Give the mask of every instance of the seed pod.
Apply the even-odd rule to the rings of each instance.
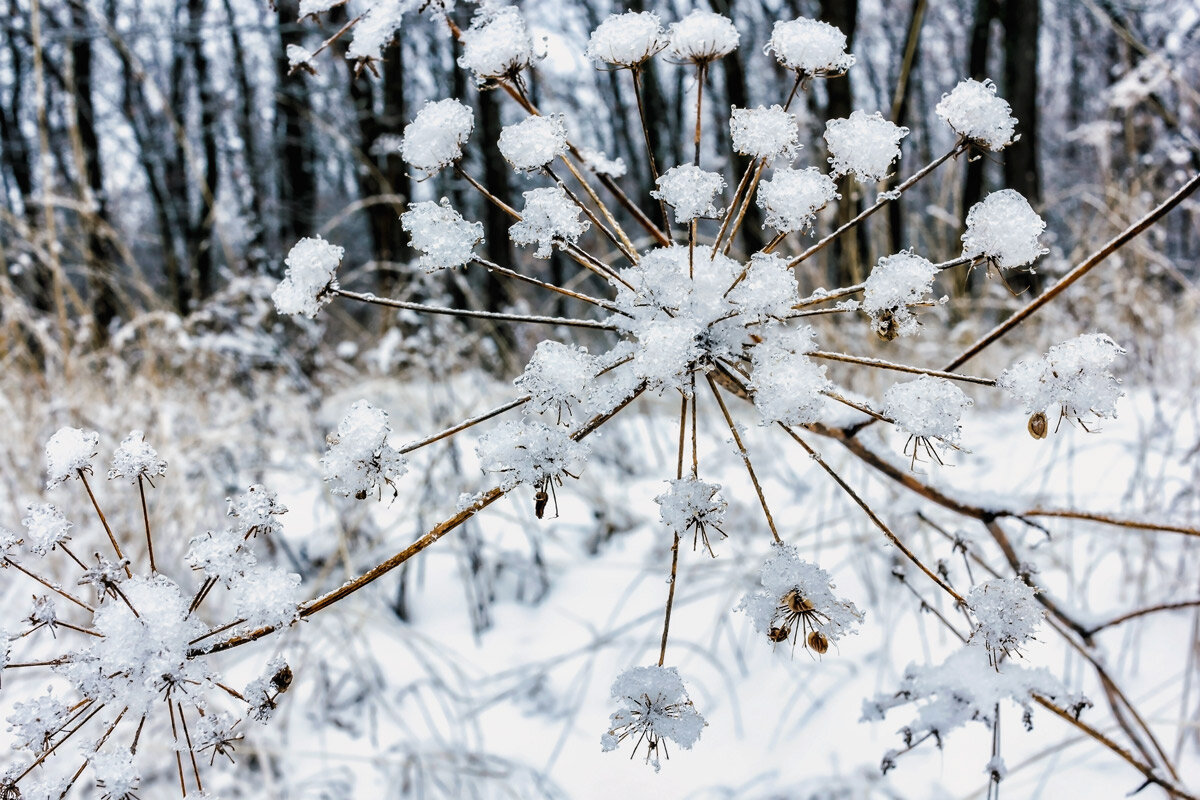
[[[784,603],[789,610],[797,614],[803,614],[811,611],[815,608],[809,599],[803,597],[798,591],[792,589],[784,598]]]
[[[807,645],[810,650],[822,655],[828,651],[829,647],[829,642],[826,636],[820,632],[814,630],[807,636]]]
[[[1046,438],[1048,431],[1048,421],[1044,412],[1038,411],[1029,418],[1027,428],[1030,435],[1035,439],[1040,440]]]
[[[899,331],[899,326],[896,321],[894,311],[890,310],[886,310],[881,312],[875,321],[874,329],[878,337],[884,341],[892,341],[897,338]]]
[[[293,673],[289,666],[285,665],[272,677],[271,682],[276,691],[280,693],[284,693],[289,689],[293,679]]]
[[[535,514],[538,519],[543,519],[549,498],[548,492],[540,490],[535,493]]]
[[[776,626],[770,628],[767,635],[770,641],[777,644],[786,641],[789,637],[791,632],[789,628],[785,626]]]

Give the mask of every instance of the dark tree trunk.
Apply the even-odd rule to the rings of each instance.
[[[839,237],[829,249],[831,261],[828,268],[829,279],[837,285],[860,282],[864,276],[863,258],[868,253],[865,224],[860,224],[852,235]],[[847,50],[852,52],[856,33],[858,0],[821,0],[821,19],[838,28],[847,36]],[[825,82],[828,97],[825,113],[826,119],[847,118],[853,111],[853,92],[850,73],[843,77],[835,78]],[[858,214],[861,208],[861,187],[855,178],[846,175],[839,182],[840,200],[838,204],[837,226],[843,224]]]
[[[296,22],[298,11],[298,0],[281,0],[275,4],[280,42],[276,57],[277,90],[275,108],[279,171],[278,175],[279,233],[284,249],[290,248],[299,238],[313,234],[317,195],[314,148],[304,118],[310,107],[307,80],[302,70],[290,76],[286,51],[289,44],[302,45],[303,30]],[[276,272],[282,272],[282,260],[275,267]]]
[[[246,224],[250,237],[245,258],[250,271],[257,274],[263,270],[267,248],[263,201],[266,195],[263,178],[265,172],[262,165],[257,142],[257,103],[255,87],[249,76],[247,56],[231,0],[222,0],[229,26],[233,76],[237,87],[236,125],[241,145],[243,174],[245,179],[245,207],[248,213]]]
[[[1004,181],[1006,186],[1019,192],[1036,208],[1041,204],[1041,184],[1038,157],[1039,118],[1038,103],[1038,43],[1040,27],[1039,0],[1007,0],[1003,5],[1003,22],[1005,29],[1005,49],[1004,94],[1019,122],[1020,139],[1004,150]]]
[[[199,101],[199,132],[204,161],[203,184],[200,188],[197,218],[190,226],[197,300],[203,300],[212,295],[216,288],[216,261],[214,247],[215,198],[219,189],[220,169],[217,139],[217,110],[208,60],[204,50],[203,20],[207,0],[188,0],[189,31],[188,38],[191,64]]]
[[[988,78],[988,54],[991,44],[991,28],[999,13],[997,0],[976,0],[975,13],[972,27],[968,57],[968,72],[971,78],[981,81]],[[982,199],[984,191],[984,174],[985,158],[975,158],[967,165],[963,195],[963,213]]]

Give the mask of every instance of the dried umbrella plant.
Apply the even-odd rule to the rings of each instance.
[[[698,741],[705,723],[667,657],[680,544],[690,534],[694,551],[714,556],[726,506],[719,485],[704,480],[696,446],[700,408],[728,430],[754,489],[772,545],[761,571],[761,586],[739,604],[768,644],[823,654],[864,619],[854,603],[835,594],[830,575],[783,541],[729,405],[744,400],[827,475],[916,570],[896,574],[926,608],[925,590],[945,593],[961,617],[936,616],[964,645],[940,666],[910,668],[895,693],[865,703],[864,718],[876,719],[898,705],[917,705],[918,718],[903,728],[905,749],[886,754],[885,769],[906,751],[972,720],[993,728],[995,745],[988,770],[997,785],[1004,773],[997,732],[1000,703],[1043,708],[1090,737],[1173,796],[1190,797],[1154,734],[1107,670],[1090,628],[1039,586],[1004,523],[1035,525],[1034,517],[1077,517],[1132,528],[1200,534],[1194,530],[1064,511],[981,506],[948,494],[864,443],[858,432],[880,422],[908,434],[907,458],[941,461],[941,449],[959,446],[961,416],[970,402],[957,383],[998,388],[1025,406],[1032,435],[1045,437],[1057,421],[1112,417],[1121,391],[1109,368],[1122,351],[1108,336],[1087,333],[989,378],[957,371],[1182,201],[1200,182],[1198,177],[940,370],[821,349],[805,317],[865,314],[883,341],[915,335],[938,273],[980,266],[997,273],[1030,267],[1045,251],[1037,240],[1045,224],[1015,191],[994,192],[968,212],[961,257],[938,264],[908,250],[881,259],[862,283],[800,297],[795,274],[810,258],[943,165],[962,157],[1003,150],[1015,138],[1017,122],[991,83],[964,80],[943,97],[935,110],[957,136],[952,148],[893,187],[850,221],[793,255],[784,255],[838,195],[833,177],[850,175],[867,186],[889,179],[908,130],[861,111],[826,124],[830,171],[791,167],[802,145],[792,103],[817,80],[835,79],[855,64],[841,31],[813,19],[777,22],[766,48],[796,79],[782,105],[731,111],[732,146],[751,161],[740,177],[703,169],[705,75],[711,65],[741,44],[732,20],[708,11],[694,11],[665,30],[652,12],[612,15],[593,32],[586,53],[601,68],[629,71],[638,101],[658,208],[641,209],[618,187],[619,166],[572,143],[565,119],[533,107],[521,76],[539,60],[539,45],[515,7],[487,6],[461,31],[438,3],[421,8],[441,16],[463,49],[459,63],[482,87],[508,94],[526,116],[484,147],[495,148],[513,169],[544,181],[516,209],[496,197],[461,164],[475,122],[470,108],[450,98],[426,104],[404,131],[400,154],[419,176],[449,168],[512,219],[511,241],[546,259],[556,249],[607,287],[607,297],[592,296],[480,258],[483,225],[465,219],[446,201],[412,203],[401,219],[426,271],[477,266],[570,298],[592,315],[567,318],[425,305],[343,290],[336,281],[344,249],[320,238],[304,238],[288,253],[286,276],[273,296],[280,313],[312,315],[337,298],[418,312],[605,332],[613,346],[600,356],[567,342],[543,341],[516,384],[517,397],[423,440],[395,449],[385,413],[360,400],[340,423],[322,463],[331,491],[352,498],[384,494],[406,471],[405,454],[506,414],[478,442],[478,458],[496,485],[459,502],[458,511],[401,551],[332,592],[297,605],[293,576],[256,570],[248,544],[254,533],[267,534],[274,509],[264,489],[249,506],[238,505],[232,532],[194,541],[190,558],[206,575],[194,600],[153,570],[133,577],[112,534],[113,556],[93,569],[66,549],[64,524],[49,511],[31,510],[24,545],[35,554],[55,549],[75,561],[98,591],[95,606],[58,587],[45,587],[92,618],[78,625],[60,620],[39,600],[22,635],[66,627],[98,641],[53,661],[6,668],[48,667],[72,679],[78,699],[49,696],[16,711],[29,764],[0,776],[10,796],[71,733],[107,708],[109,722],[89,762],[104,798],[130,796],[137,783],[132,754],[148,711],[165,701],[175,737],[181,790],[188,763],[199,786],[198,758],[228,754],[237,722],[214,711],[203,692],[239,702],[242,714],[261,715],[291,678],[278,662],[243,693],[227,688],[205,665],[207,656],[272,635],[369,585],[521,485],[533,489],[533,514],[541,516],[563,482],[579,475],[589,455],[586,438],[647,392],[679,398],[676,471],[657,501],[672,543],[661,642],[656,662],[624,671],[611,687],[619,706],[601,743],[606,751],[628,743],[657,769],[670,741],[687,749]],[[843,449],[925,501],[984,525],[1005,561],[1001,567],[960,548],[990,579],[958,587],[910,548],[820,454],[816,439]],[[695,75],[694,161],[659,172],[646,127],[641,80],[646,61],[659,55]],[[1125,743],[1080,719],[1089,703],[1044,670],[1021,667],[1011,659],[1042,625],[1060,635],[1096,672]],[[314,52],[289,47],[292,68],[313,70],[319,51],[357,27],[348,55],[370,68],[415,2],[373,5]],[[825,375],[829,360],[909,376],[874,402],[852,399]],[[195,619],[194,608],[217,583],[246,592],[237,620],[205,630]],[[87,478],[94,439],[69,429],[60,436],[75,440],[66,472],[61,467],[62,441],[51,442],[51,478]],[[775,237],[743,262],[731,257],[751,203],[757,203]],[[133,639],[155,663],[153,674],[106,649]],[[40,579],[16,559],[17,537],[5,538],[4,564]],[[114,754],[106,742],[126,717],[131,740]],[[317,15],[339,2],[302,2],[301,15]],[[153,473],[113,470],[145,484]],[[113,671],[137,692],[114,691]],[[638,248],[628,226],[653,244]]]

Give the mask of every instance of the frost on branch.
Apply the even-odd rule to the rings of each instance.
[[[849,118],[828,120],[824,136],[830,153],[829,161],[836,176],[854,174],[860,182],[877,182],[888,176],[892,163],[900,157],[899,143],[909,132],[909,128],[898,126],[883,118],[879,112],[869,115],[861,110],[854,110]]]
[[[531,116],[520,122],[503,128],[498,141],[499,150],[507,162],[516,170],[524,172],[537,172],[568,151],[567,128],[562,115],[545,115],[541,116]]]
[[[802,146],[799,141],[799,132],[796,115],[786,112],[779,104],[769,108],[762,106],[752,109],[733,108],[730,125],[733,148],[737,152],[755,159],[763,159],[770,163],[781,157],[788,164],[795,158]]]
[[[817,213],[829,203],[839,198],[835,182],[813,166],[802,170],[788,169],[776,170],[771,179],[760,182],[756,203],[765,213],[765,224],[783,233],[790,233],[810,228]]]
[[[40,556],[45,556],[58,544],[69,539],[69,533],[72,523],[66,519],[62,511],[51,504],[35,503],[27,505],[27,516],[21,520],[26,529],[25,544],[34,553]]]
[[[660,518],[669,530],[677,536],[684,537],[690,531],[693,535],[693,548],[701,538],[708,553],[713,554],[707,531],[710,527],[725,537],[722,527],[727,504],[719,493],[721,488],[720,484],[706,482],[694,477],[670,480],[669,491],[654,497],[659,506]]]
[[[985,258],[1000,269],[1011,269],[1031,264],[1048,251],[1037,241],[1047,225],[1021,194],[1012,189],[1004,189],[990,194],[970,209],[966,219],[966,230],[962,237],[964,257]]]
[[[591,448],[584,442],[578,442],[571,438],[563,427],[549,426],[535,419],[524,418],[519,421],[507,420],[480,438],[476,449],[482,470],[500,475],[502,488],[510,488],[519,484],[539,486],[551,480],[560,485],[564,477],[578,477]]]
[[[971,79],[964,79],[949,93],[944,95],[935,108],[935,113],[947,122],[957,134],[988,150],[999,151],[1018,139],[1014,132],[1017,121],[1011,114],[1011,109],[1007,101],[997,95],[994,83],[988,79],[982,82]]]
[[[891,418],[899,429],[918,440],[928,441],[939,440],[952,447],[958,447],[961,433],[961,418],[964,410],[973,403],[954,383],[947,379],[921,375],[917,379],[893,385],[884,394],[883,414]]]
[[[668,45],[668,40],[657,15],[651,12],[628,12],[620,15],[614,14],[602,21],[592,33],[585,53],[591,60],[627,68],[637,67]]]
[[[657,181],[657,189],[651,192],[651,196],[661,200],[674,208],[674,218],[677,223],[686,224],[697,218],[712,218],[720,216],[723,212],[715,207],[713,200],[726,186],[724,178],[718,173],[704,171],[692,163],[675,167],[662,174]]]
[[[428,274],[441,269],[465,266],[475,258],[474,247],[483,240],[483,227],[481,223],[465,220],[450,204],[447,198],[442,198],[439,204],[429,201],[410,203],[408,209],[400,218],[402,227],[410,236],[412,247],[422,253],[419,261],[420,265]]]
[[[492,80],[511,78],[544,55],[544,43],[536,44],[528,30],[524,19],[515,6],[490,7],[479,8],[469,29],[463,32],[461,39],[463,54],[458,60],[459,66],[474,73],[478,82],[482,84]]]
[[[678,22],[672,23],[669,28],[669,54],[676,61],[702,64],[724,56],[736,49],[740,39],[740,34],[730,19],[714,12],[705,10],[695,10]]]
[[[998,386],[1024,405],[1026,413],[1043,412],[1056,407],[1061,408],[1063,415],[1080,420],[1090,413],[1102,418],[1116,418],[1116,402],[1122,395],[1119,380],[1111,374],[1110,368],[1116,358],[1125,352],[1106,334],[1086,334],[1054,346],[1042,357],[1020,361],[1002,373],[998,380]]]
[[[556,411],[561,418],[563,410],[568,411],[587,397],[597,371],[597,359],[589,354],[586,349],[545,339],[539,344],[521,376],[515,379],[514,384],[518,390],[531,395],[529,406],[534,412]]]
[[[780,328],[751,348],[752,378],[750,383],[755,407],[759,412],[763,426],[777,422],[787,425],[801,425],[819,421],[822,410],[822,392],[831,386],[825,375],[826,369],[805,354],[815,349],[814,331],[809,325],[796,328]]]
[[[645,762],[653,765],[657,772],[661,767],[660,750],[662,758],[670,758],[665,740],[670,740],[684,749],[689,749],[697,742],[706,723],[691,701],[676,668],[672,667],[649,666],[632,668],[620,674],[614,682],[611,690],[620,707],[610,718],[610,730],[600,738],[603,751],[608,752],[616,749],[627,739],[634,739],[634,755],[644,740],[647,748]]]
[[[155,449],[145,441],[144,433],[140,430],[132,430],[115,450],[111,467],[108,473],[108,480],[123,478],[137,482],[139,478],[144,478],[153,485],[153,479],[165,475],[167,465],[165,461],[159,458]]]
[[[760,571],[761,589],[744,595],[736,610],[745,611],[757,631],[765,635],[776,644],[792,638],[794,648],[797,641],[818,654],[824,654],[830,645],[851,632],[864,616],[853,603],[836,596],[829,574],[817,566],[800,558],[794,545],[775,544]]]
[[[279,313],[291,315],[302,314],[311,318],[330,300],[329,290],[337,288],[336,273],[344,254],[343,248],[332,244],[319,237],[313,238],[303,238],[292,247],[285,261],[287,267],[284,278],[272,294],[272,298]]]
[[[461,159],[463,146],[474,127],[474,119],[471,109],[457,100],[452,98],[438,101],[429,101],[418,113],[415,119],[405,127],[401,145],[401,157],[414,168],[433,174]]]
[[[729,294],[729,299],[738,306],[745,322],[763,322],[769,319],[780,319],[786,316],[799,300],[795,273],[788,265],[788,260],[776,253],[755,253],[751,258],[745,277]]]
[[[938,268],[925,258],[908,251],[902,251],[898,254],[882,257],[873,270],[865,283],[862,308],[871,317],[873,330],[883,339],[890,340],[898,336],[912,336],[919,330],[919,323],[910,306],[924,301],[938,272]]]
[[[553,186],[524,192],[525,205],[521,212],[521,219],[509,228],[511,242],[520,245],[538,244],[534,257],[545,259],[550,257],[553,246],[565,247],[576,243],[578,239],[590,226],[589,222],[580,218],[580,209],[561,187]]]
[[[1021,646],[1033,638],[1046,613],[1038,602],[1033,588],[1020,578],[1004,579],[997,578],[983,582],[973,587],[965,599],[978,624],[971,636],[971,641],[979,643],[986,649],[993,664],[998,665],[1004,657],[1018,654]]]
[[[830,76],[845,73],[855,62],[855,56],[846,52],[847,40],[845,34],[833,25],[809,18],[798,18],[792,21],[775,21],[770,39],[763,52],[774,53],[781,66],[812,76]]]
[[[407,470],[405,459],[386,442],[390,431],[386,412],[372,406],[364,400],[358,400],[338,425],[337,432],[327,437],[328,448],[322,462],[325,479],[330,485],[330,491],[338,495],[363,499],[374,489],[382,493],[383,484],[393,485],[393,479],[402,476]]]
[[[46,487],[50,489],[77,476],[79,472],[91,472],[91,461],[95,454],[99,436],[95,431],[85,431],[77,428],[63,427],[50,437],[45,449],[46,464],[48,473]]]

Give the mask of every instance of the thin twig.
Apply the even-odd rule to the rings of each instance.
[[[755,489],[769,527],[775,542],[782,544],[782,540],[777,530],[763,491],[736,426],[721,395],[717,385],[711,375],[705,375],[726,421],[735,443]]]
[[[94,495],[86,476],[86,471],[81,469],[76,471],[84,486],[88,496],[96,512],[113,547],[119,561],[124,562],[125,558],[109,524]],[[127,562],[123,566],[127,576],[132,578],[132,573]]]
[[[821,351],[811,351],[805,354],[810,357],[837,361],[914,374],[919,374],[987,386],[996,386],[996,381],[992,379],[945,371],[924,368],[901,364],[873,358],[854,356],[846,354]]]
[[[616,331],[618,326],[603,322],[592,320],[515,314],[444,307],[378,297],[372,294],[354,292],[337,288],[330,288],[330,294],[371,304],[431,314],[539,324],[558,325]]]

